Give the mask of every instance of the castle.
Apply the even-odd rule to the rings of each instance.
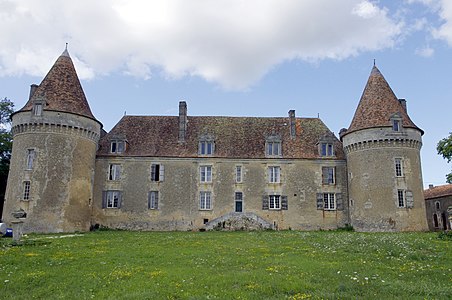
[[[12,115],[13,150],[2,219],[8,223],[13,221],[12,213],[20,209],[25,211],[24,232],[62,232],[85,231],[97,226],[135,230],[284,229],[310,230],[331,229],[352,225],[357,231],[419,231],[428,230],[423,193],[420,154],[423,131],[414,124],[408,115],[405,100],[397,98],[376,65],[372,70],[350,126],[341,130],[339,140],[319,118],[298,118],[292,109],[286,117],[202,117],[188,115],[186,101],[179,102],[179,116],[124,116],[108,134],[91,111],[68,52],[64,50],[40,84],[31,86],[29,99],[25,106]]]

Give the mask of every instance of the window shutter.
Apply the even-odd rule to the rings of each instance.
[[[117,170],[117,178],[115,179],[120,180],[121,178],[122,169],[121,165],[118,165],[116,166]]]
[[[151,193],[149,190],[148,195],[148,209],[152,208],[151,207]]]
[[[414,201],[412,191],[408,190],[407,190],[405,195],[406,197],[406,207],[409,208],[413,208],[414,205]]]
[[[328,168],[326,167],[322,167],[322,183],[324,184],[328,184]]]
[[[159,205],[159,193],[157,192],[155,192],[155,204],[154,209],[158,209]]]
[[[151,166],[151,181],[155,181],[156,173],[155,175],[156,171],[156,166],[157,165],[153,164]]]
[[[288,197],[286,196],[281,196],[281,209],[284,210],[288,210]]]
[[[268,210],[269,208],[269,199],[267,195],[264,195],[262,199],[262,209],[264,210]]]
[[[107,206],[107,191],[103,191],[102,194],[102,208],[106,208]]]
[[[160,174],[159,174],[160,176],[159,181],[164,181],[164,166],[162,165],[160,165]]]
[[[118,191],[118,208],[121,208],[122,204],[122,191]]]
[[[267,182],[271,182],[271,177],[272,179],[271,175],[271,172],[272,168],[270,167],[268,167],[267,170]]]
[[[324,204],[323,193],[317,193],[317,209],[319,210],[323,210],[324,206]]]
[[[342,193],[337,193],[335,194],[336,200],[336,209],[339,210],[344,210],[343,200],[342,197]]]

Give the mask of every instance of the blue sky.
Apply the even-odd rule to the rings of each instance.
[[[108,132],[125,113],[132,115],[177,115],[178,101],[187,100],[189,115],[268,116],[286,116],[289,109],[295,109],[297,116],[321,118],[334,133],[349,126],[375,59],[377,65],[398,97],[407,99],[409,116],[425,132],[421,154],[424,186],[444,184],[450,165],[436,153],[436,142],[449,134],[452,106],[452,0],[402,0],[398,1],[334,0],[218,0],[112,1],[0,0],[0,41],[0,97],[7,97],[15,102],[17,110],[26,103],[30,84],[40,82],[67,44],[93,112]]]

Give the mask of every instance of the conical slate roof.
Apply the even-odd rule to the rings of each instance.
[[[344,135],[358,130],[379,127],[391,127],[391,116],[398,113],[402,120],[402,126],[406,128],[414,128],[419,130],[422,132],[412,121],[404,108],[377,67],[373,65],[373,67],[352,121],[348,129],[344,134]]]
[[[38,100],[45,101],[44,110],[57,111],[72,113],[95,119],[91,111],[83,90],[76,72],[75,68],[67,50],[67,48],[56,61],[50,70],[24,107],[19,111],[30,111],[33,106],[33,101]]]

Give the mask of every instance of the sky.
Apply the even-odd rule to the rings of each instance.
[[[424,186],[445,184],[445,174],[451,172],[451,167],[436,151],[436,143],[451,132],[452,88],[452,0],[446,0],[232,0],[85,0],[71,1],[49,0],[0,0],[0,97],[12,100],[18,110],[27,102],[30,83],[38,85],[67,45],[93,113],[108,132],[124,115],[178,115],[178,101],[186,100],[190,116],[286,116],[290,109],[296,110],[297,117],[319,117],[337,136],[340,129],[349,127],[374,62],[385,77],[398,98],[406,98],[410,118],[425,131],[421,153]]]

